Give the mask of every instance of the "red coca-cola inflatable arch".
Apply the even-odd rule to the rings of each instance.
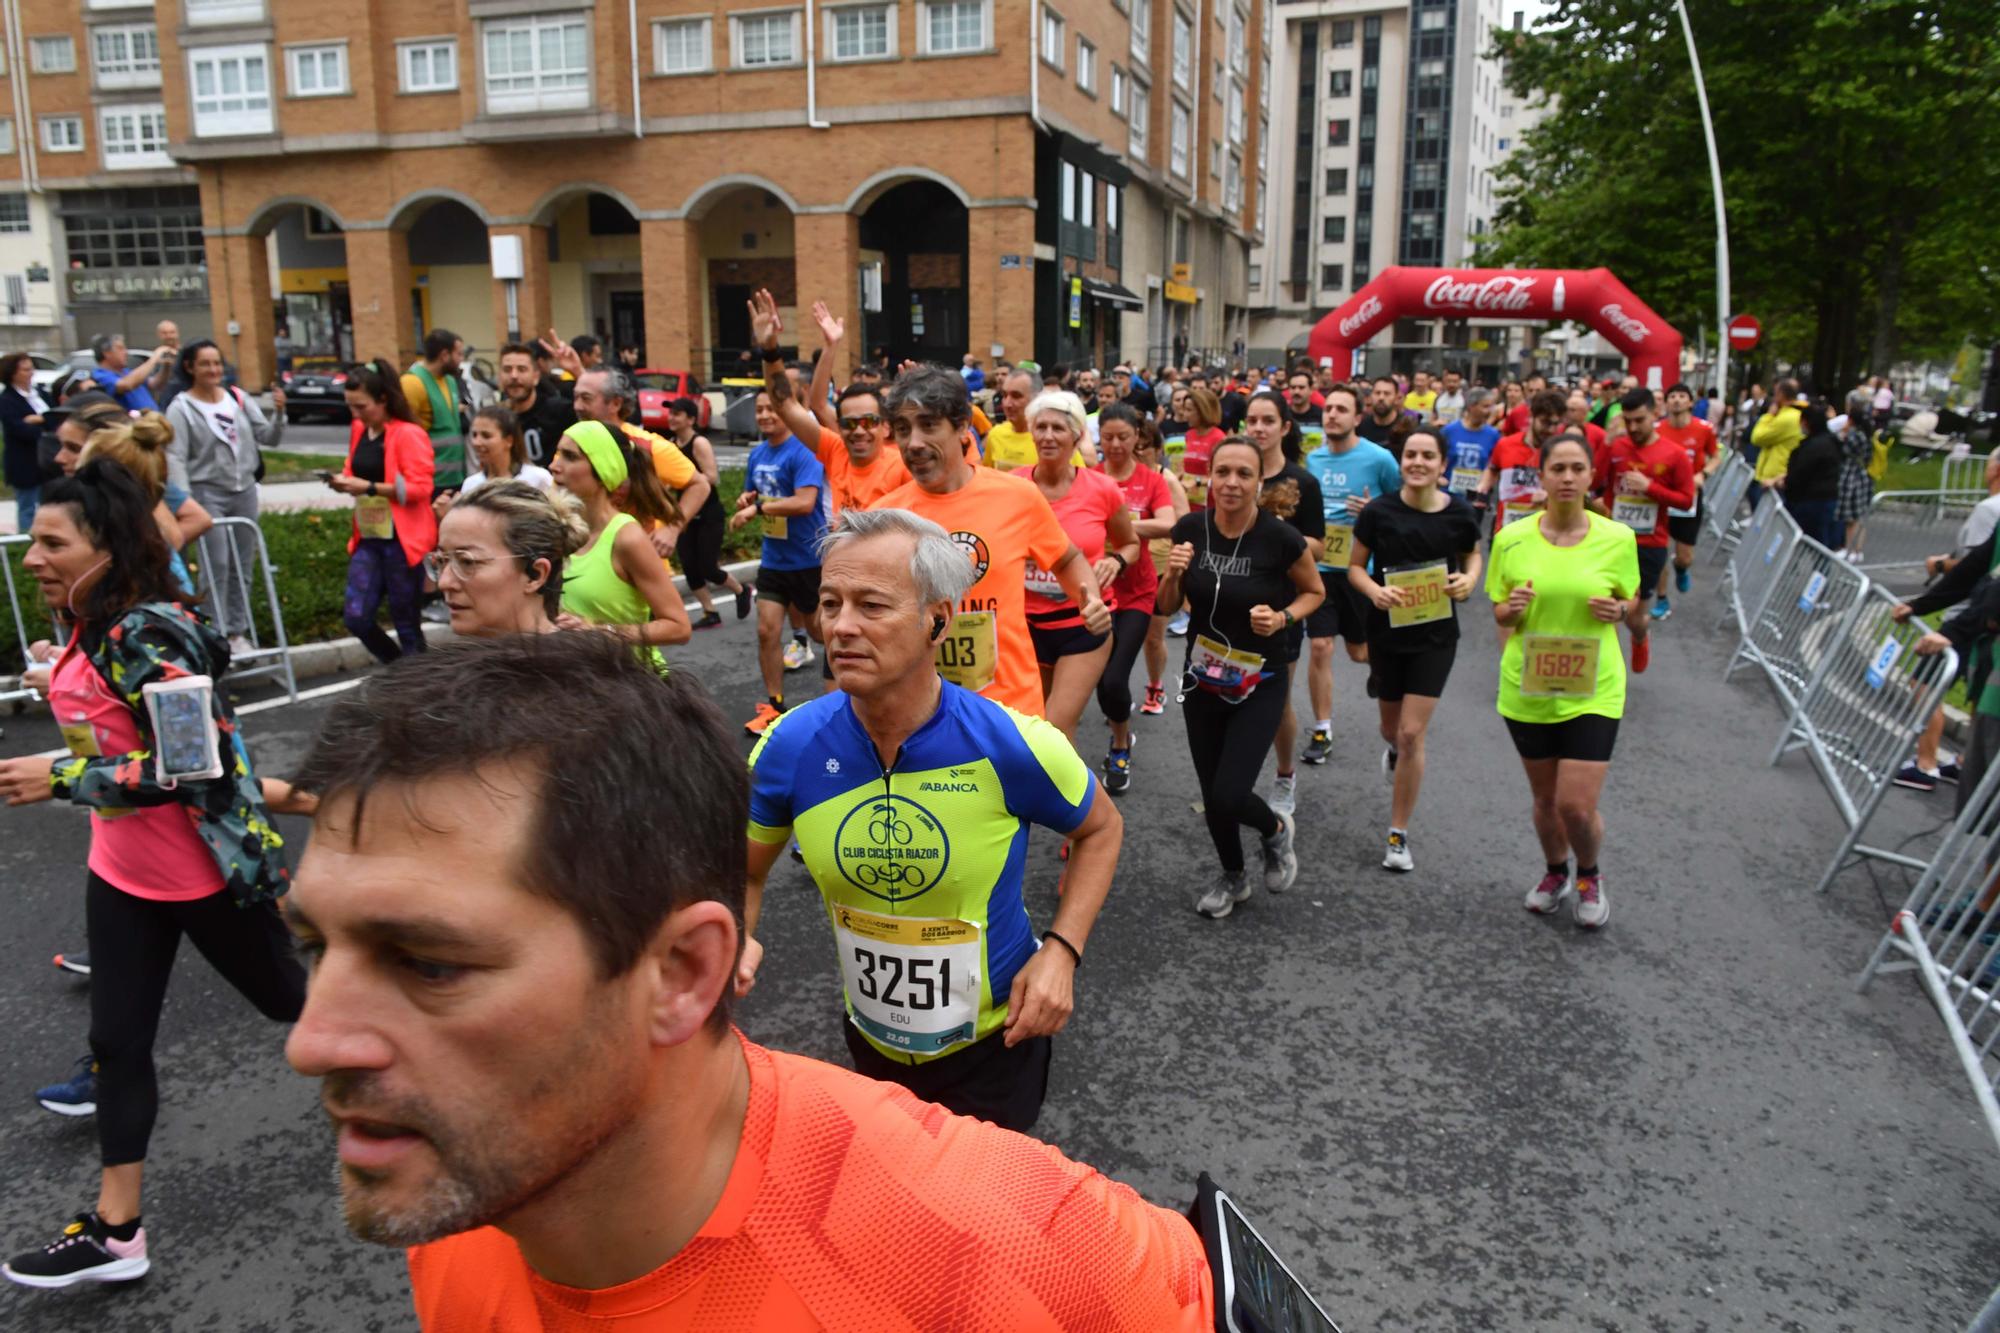
[[[1337,379],[1353,374],[1353,350],[1398,318],[1452,318],[1485,322],[1565,320],[1587,325],[1601,334],[1628,358],[1632,372],[1645,385],[1659,392],[1679,378],[1683,337],[1625,287],[1609,270],[1455,269],[1391,266],[1315,326],[1307,346],[1315,363],[1329,364]]]

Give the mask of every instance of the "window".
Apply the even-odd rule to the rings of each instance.
[[[1432,83],[1441,82],[1445,76],[1445,62],[1441,59],[1427,59],[1419,62],[1418,73],[1419,81],[1425,83]]]
[[[1185,179],[1190,175],[1189,160],[1190,116],[1185,107],[1175,103],[1171,111],[1170,134],[1170,168],[1172,173]]]
[[[1365,114],[1359,118],[1358,132],[1360,137],[1364,140],[1373,139],[1376,135],[1376,117],[1371,114]]]
[[[889,5],[871,4],[827,9],[827,42],[830,60],[845,61],[892,58],[894,52],[894,15]]]
[[[1134,59],[1146,64],[1150,63],[1152,0],[1134,0],[1131,15],[1131,53]]]
[[[1347,236],[1347,218],[1343,216],[1328,216],[1323,219],[1322,232],[1322,241],[1328,243],[1340,243],[1345,241]]]
[[[1338,147],[1345,146],[1349,143],[1351,122],[1346,119],[1333,119],[1328,122],[1328,136],[1327,141],[1329,146]]]
[[[1411,163],[1409,182],[1412,188],[1436,188],[1440,183],[1440,164],[1434,160]]]
[[[1374,169],[1372,163],[1364,163],[1356,168],[1356,188],[1362,190],[1372,190],[1374,183]]]
[[[1249,265],[1248,276],[1248,285],[1253,288],[1261,287],[1263,279],[1263,269],[1261,264],[1254,263]]]
[[[1247,20],[1243,10],[1233,8],[1230,15],[1228,43],[1230,67],[1238,74],[1247,74],[1248,58],[1246,35]]]
[[[1041,42],[1040,55],[1043,61],[1058,70],[1063,69],[1066,40],[1066,25],[1061,16],[1045,5],[1042,11]]]
[[[1324,290],[1339,290],[1343,285],[1343,264],[1321,264],[1320,287]]]
[[[1446,25],[1446,13],[1441,9],[1424,10],[1420,15],[1419,26],[1420,30],[1426,31],[1443,29]]]
[[[1370,267],[1364,263],[1357,263],[1353,269],[1352,285],[1356,289],[1366,285],[1370,277]]]
[[[1075,165],[1064,160],[1061,164],[1060,178],[1061,192],[1061,220],[1065,222],[1075,222],[1077,214],[1076,199],[1077,182]]]
[[[0,118],[0,154],[10,154],[16,151],[14,136],[13,123],[10,118]],[[0,212],[4,212],[5,205],[0,205]],[[0,226],[0,231],[9,230],[4,226]]]
[[[1381,21],[1379,16],[1364,18],[1362,34],[1364,40],[1379,40],[1381,33]]]
[[[288,90],[292,96],[301,97],[338,95],[349,92],[347,70],[347,49],[344,43],[303,47],[294,47],[287,50]]]
[[[1086,40],[1079,37],[1077,45],[1077,66],[1076,77],[1079,88],[1086,92],[1094,93],[1097,88],[1097,55],[1096,48]]]
[[[1507,137],[1502,137],[1496,140],[1495,149],[1499,152],[1505,152],[1510,149],[1511,139]]]
[[[528,16],[486,23],[483,33],[484,88],[487,111],[498,114],[583,108],[589,101],[589,40],[586,20],[580,17]]]
[[[1504,119],[1513,117],[1514,113],[1514,106],[1511,104],[1501,104],[1499,108],[1499,114]]]
[[[83,148],[83,122],[79,116],[51,116],[42,118],[41,124],[43,149],[50,153],[81,152]]]
[[[1354,24],[1352,20],[1336,20],[1332,26],[1332,45],[1335,49],[1352,47],[1354,43]]]
[[[1325,193],[1330,196],[1344,196],[1348,191],[1349,171],[1345,168],[1328,168],[1325,173]]]
[[[64,191],[61,217],[70,263],[91,269],[171,265],[201,265],[204,261],[204,245],[198,193],[194,186],[128,188],[112,191]]]
[[[1183,89],[1190,89],[1192,74],[1192,24],[1186,16],[1176,9],[1173,14],[1172,37],[1172,73],[1174,84]]]
[[[1144,84],[1134,81],[1131,87],[1128,128],[1128,154],[1134,158],[1143,161],[1147,160],[1149,148],[1149,91]],[[1145,0],[1135,0],[1135,4],[1143,4]]]
[[[1230,143],[1236,145],[1242,145],[1246,133],[1244,92],[1240,84],[1232,84],[1228,90],[1227,111],[1227,136]]]
[[[799,14],[794,11],[733,16],[731,22],[734,35],[734,65],[739,68],[756,68],[792,65],[800,59],[798,38]],[[580,30],[583,21],[576,20]]]
[[[1365,91],[1377,88],[1379,83],[1379,66],[1371,64],[1364,66],[1362,71],[1361,86]]]
[[[1413,118],[1413,137],[1420,139],[1435,138],[1441,134],[1442,126],[1442,117],[1436,113],[1427,113],[1419,112]]]
[[[1353,90],[1353,71],[1345,69],[1331,71],[1329,79],[1329,96],[1336,98],[1350,96]]]
[[[156,87],[160,82],[160,60],[155,27],[151,23],[97,27],[91,31],[91,45],[96,84],[101,89]]]
[[[1228,154],[1224,179],[1224,194],[1223,201],[1225,209],[1232,213],[1240,210],[1242,201],[1242,160],[1240,154],[1233,152]]]
[[[101,108],[99,122],[101,150],[107,170],[170,167],[174,164],[167,151],[166,122],[163,105],[123,105]]]
[[[1104,195],[1104,219],[1107,232],[1115,233],[1119,230],[1120,222],[1121,197],[1122,191],[1119,187],[1106,183]]]
[[[1223,151],[1220,142],[1210,141],[1209,171],[1210,177],[1219,179],[1222,175],[1222,167]]]
[[[1095,198],[1096,180],[1088,171],[1080,171],[1079,176],[1079,189],[1080,203],[1078,220],[1085,229],[1095,228]]]
[[[9,274],[5,276],[4,295],[6,312],[9,316],[18,317],[27,315],[27,306],[25,276],[21,274]]]
[[[203,25],[233,23],[262,23],[267,21],[263,0],[187,0],[184,8],[186,20],[190,25]]]
[[[924,33],[923,49],[928,54],[949,54],[981,51],[989,44],[986,34],[987,8],[985,0],[931,0],[925,5],[922,29]]]
[[[655,69],[660,75],[704,72],[710,69],[712,48],[710,19],[703,17],[655,22],[654,27]]]
[[[1354,237],[1357,242],[1365,242],[1372,239],[1372,215],[1363,212],[1355,220]]]
[[[73,72],[76,68],[73,39],[67,35],[34,37],[30,39],[31,65],[34,72],[45,74]]]
[[[272,122],[268,55],[261,45],[196,47],[189,51],[194,131],[197,136],[222,136],[271,132]]]
[[[10,233],[23,234],[31,231],[28,197],[24,193],[0,194],[0,233]],[[6,131],[9,151],[11,151],[11,121],[8,121]]]
[[[1111,67],[1110,100],[1111,109],[1115,114],[1124,115],[1126,108],[1126,76],[1123,70],[1114,63]]]
[[[1434,213],[1411,213],[1409,231],[1412,239],[1434,239],[1438,233],[1438,216]]]
[[[399,43],[397,47],[400,87],[403,93],[429,93],[453,91],[458,88],[455,41],[447,39],[430,39]]]

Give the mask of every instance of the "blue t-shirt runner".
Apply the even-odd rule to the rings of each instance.
[[[1459,420],[1445,425],[1440,432],[1443,441],[1446,472],[1444,487],[1449,493],[1470,501],[1478,489],[1492,452],[1500,437],[1499,431],[1490,425],[1472,429]]]
[[[1344,571],[1349,562],[1356,513],[1346,504],[1349,497],[1371,499],[1399,491],[1402,484],[1399,464],[1386,448],[1355,435],[1349,448],[1339,453],[1325,444],[1306,455],[1303,466],[1318,481],[1322,492],[1325,548],[1319,567]]]
[[[820,566],[819,541],[828,525],[827,483],[824,470],[816,455],[792,435],[779,444],[760,442],[752,450],[747,461],[746,486],[766,501],[792,497],[800,488],[816,488],[819,494],[814,509],[807,515],[764,516],[761,561],[764,568],[779,570],[811,569]]]

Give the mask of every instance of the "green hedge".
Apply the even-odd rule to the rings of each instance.
[[[290,643],[298,644],[346,637],[342,614],[348,556],[346,548],[350,525],[346,512],[335,510],[265,514],[260,519]],[[23,547],[11,544],[3,549],[20,605],[29,643],[52,633],[37,586],[19,566]],[[12,606],[0,601],[0,676],[17,675],[24,665],[16,640]],[[725,535],[724,558],[730,561],[755,558],[761,544],[761,522],[754,519],[743,528]],[[742,469],[726,469],[720,473],[724,508],[731,510],[744,482]],[[262,642],[271,642],[271,628],[260,585],[252,588]],[[199,579],[198,548],[189,551],[190,565]]]

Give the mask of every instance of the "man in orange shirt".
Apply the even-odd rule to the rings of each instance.
[[[1112,1333],[1213,1329],[1213,1278],[1189,1221],[1034,1140],[920,1101],[904,1089],[750,1043],[728,1020],[737,987],[748,809],[746,768],[712,700],[680,676],[663,680],[609,635],[559,634],[452,643],[373,680],[333,709],[299,780],[321,803],[285,913],[313,967],[306,1003],[286,1050],[296,1070],[322,1081],[321,1099],[335,1126],[346,1221],[363,1240],[407,1247],[417,1318],[432,1333],[588,1328],[609,1333],[1100,1329]],[[553,680],[565,682],[565,726],[517,706]],[[655,818],[663,794],[676,818]]]
[[[827,429],[812,406],[824,402],[829,386],[834,349],[844,331],[844,323],[827,313],[823,304],[815,302],[814,313],[827,340],[806,393],[806,402],[800,401],[791,372],[775,355],[777,328],[775,303],[768,312],[770,342],[765,353],[764,368],[767,394],[788,428],[802,442],[816,445],[815,452],[827,476],[832,517],[847,508],[869,508],[883,496],[912,480],[898,450],[888,447],[889,433],[876,388],[856,381],[840,392],[835,415],[838,429]],[[753,332],[764,332],[764,322],[753,313]],[[753,312],[760,310],[761,301],[753,298]]]
[[[904,369],[884,396],[891,427],[913,481],[883,497],[876,506],[908,509],[940,524],[973,561],[978,577],[958,606],[951,629],[938,646],[938,669],[945,678],[1025,714],[1040,716],[1045,704],[1026,614],[1026,574],[1031,563],[1054,573],[1066,596],[1081,609],[1086,629],[1097,636],[1107,633],[1112,619],[1088,560],[1070,539],[1034,481],[967,463],[960,443],[971,414],[962,376],[935,365]]]
[[[660,526],[648,535],[662,558],[672,555],[688,515],[699,513],[711,489],[707,478],[675,443],[627,422],[623,417],[626,407],[636,401],[634,389],[622,373],[606,365],[585,370],[576,380],[573,406],[578,420],[592,420],[623,433],[638,450],[650,453],[656,475],[669,491],[679,492],[677,500],[684,522]]]

